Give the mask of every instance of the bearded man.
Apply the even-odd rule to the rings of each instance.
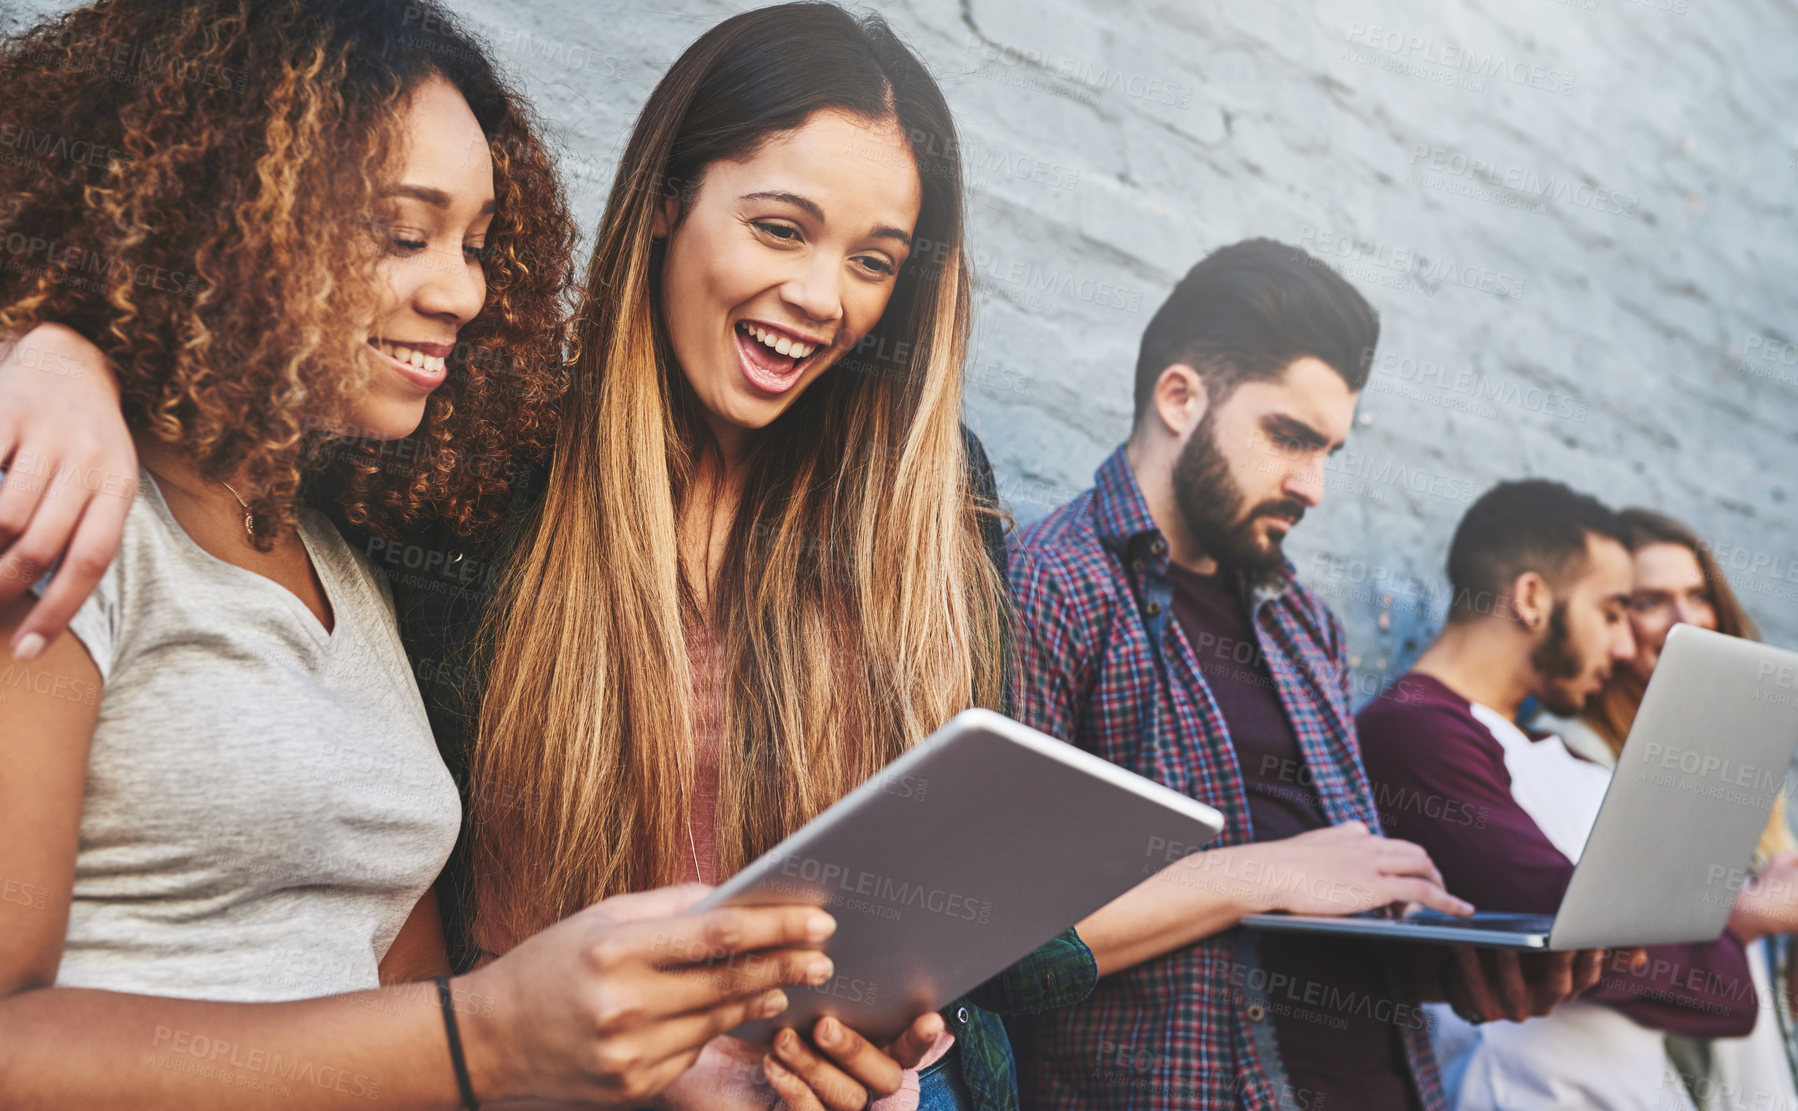
[[[1262,239],[1222,248],[1190,270],[1147,326],[1137,364],[1135,428],[1096,472],[1094,487],[1012,538],[1009,570],[1017,607],[1016,713],[1031,725],[1218,808],[1229,822],[1215,844],[1160,868],[1148,881],[1078,925],[1102,977],[1086,1003],[1011,1023],[1026,1107],[1061,1109],[1174,1108],[1433,1111],[1445,1104],[1420,1002],[1440,990],[1469,1017],[1519,1019],[1543,1012],[1597,978],[1599,953],[1561,954],[1535,962],[1312,935],[1256,933],[1235,928],[1245,912],[1345,914],[1412,902],[1459,914],[1472,907],[1445,894],[1438,871],[1418,845],[1384,837],[1355,736],[1347,647],[1340,622],[1297,578],[1282,541],[1324,498],[1326,460],[1348,437],[1380,328],[1375,312],[1348,282],[1299,249]]]

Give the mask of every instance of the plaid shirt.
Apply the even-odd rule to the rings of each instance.
[[[1019,1106],[1017,1070],[1008,1036],[1000,1015],[1031,1015],[1074,1004],[1088,997],[1098,979],[1092,952],[1072,927],[943,1011],[961,1057],[961,1076],[978,1111],[1017,1111]]]
[[[1120,446],[1095,473],[1095,487],[1014,537],[1009,572],[1018,611],[1016,699],[1020,720],[1217,808],[1228,820],[1217,846],[1252,841],[1240,768],[1226,726],[1179,622],[1173,619],[1166,546]],[[1014,1028],[1024,1088],[1034,1108],[1097,1108],[1305,1109],[1312,1101],[1292,1089],[1280,1058],[1254,933],[1233,929],[1102,980],[1087,1001]],[[1273,580],[1251,591],[1251,623],[1310,773],[1321,809],[1333,824],[1358,819],[1377,831],[1379,821],[1354,734],[1350,679],[1341,625],[1327,607],[1295,580],[1290,562]],[[1446,1106],[1426,1030],[1403,1030],[1405,1052],[1425,1111]],[[1406,999],[1409,987],[1394,977],[1394,999]]]

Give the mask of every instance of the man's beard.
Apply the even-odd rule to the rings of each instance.
[[[1242,508],[1247,498],[1231,476],[1229,463],[1216,444],[1214,418],[1218,406],[1210,406],[1174,464],[1172,480],[1175,502],[1185,524],[1206,555],[1225,565],[1259,576],[1278,570],[1284,565],[1283,534],[1272,533],[1264,544],[1255,534],[1257,518],[1269,515],[1288,516],[1296,526],[1306,510],[1302,504],[1288,499],[1267,500],[1245,515]]]
[[[1531,662],[1536,671],[1551,681],[1540,698],[1544,707],[1560,717],[1573,717],[1584,709],[1584,701],[1571,698],[1562,693],[1552,681],[1576,678],[1583,671],[1582,664],[1571,649],[1566,617],[1566,603],[1558,600],[1552,608],[1548,624],[1549,636],[1531,652]]]

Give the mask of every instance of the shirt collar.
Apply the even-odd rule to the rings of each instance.
[[[1103,544],[1127,562],[1134,556],[1145,557],[1164,574],[1167,555],[1165,539],[1153,518],[1126,454],[1127,444],[1119,444],[1096,470],[1093,509],[1097,533]],[[1293,584],[1296,568],[1289,558],[1284,558],[1281,567],[1256,576],[1240,576],[1237,583],[1251,603],[1251,611],[1258,609],[1261,603],[1283,596]]]
[[[1121,555],[1125,554],[1137,538],[1152,533],[1154,540],[1162,540],[1161,534],[1153,519],[1126,454],[1126,444],[1119,444],[1096,471],[1093,505],[1098,536],[1105,545]]]

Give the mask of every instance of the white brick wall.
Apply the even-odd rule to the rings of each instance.
[[[1346,620],[1364,684],[1404,666],[1440,621],[1441,568],[1449,535],[1469,500],[1501,477],[1554,476],[1616,503],[1650,504],[1689,520],[1739,563],[1733,579],[1773,640],[1798,645],[1798,474],[1798,296],[1793,261],[1798,235],[1798,6],[1776,0],[1341,0],[1121,3],[1078,0],[902,0],[882,9],[943,80],[968,147],[980,296],[970,419],[987,441],[1016,515],[1033,520],[1078,491],[1128,426],[1132,370],[1139,333],[1175,278],[1213,247],[1258,234],[1304,245],[1339,264],[1383,313],[1382,358],[1326,500],[1288,547]],[[678,0],[638,8],[576,0],[453,0],[492,40],[564,140],[579,214],[590,228],[627,129],[654,80],[688,41],[738,6]],[[15,18],[57,5],[1,0]]]

